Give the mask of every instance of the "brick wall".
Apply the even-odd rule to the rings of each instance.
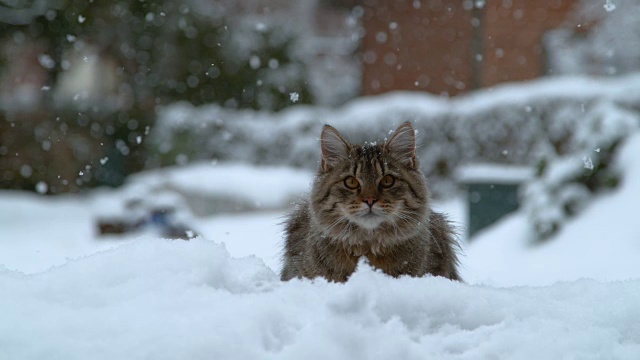
[[[361,53],[363,64],[362,95],[370,95],[396,90],[416,90],[451,96],[477,88],[490,86],[507,81],[522,81],[545,75],[545,59],[543,39],[545,31],[561,26],[578,0],[487,0],[482,7],[475,7],[480,1],[442,0],[365,0],[360,3],[363,9],[363,25],[366,31],[362,44]]]

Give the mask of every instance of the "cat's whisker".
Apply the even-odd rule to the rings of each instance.
[[[331,236],[337,239],[341,239],[342,236],[348,228],[350,224],[348,217],[346,215],[342,215],[332,223],[329,227],[324,230],[327,233],[332,233],[332,230],[338,226],[341,225],[342,227],[338,233],[336,234],[338,235]]]
[[[410,234],[408,235],[405,230],[407,230],[410,230],[408,229],[402,230],[404,229],[400,229],[400,233],[402,238],[408,238],[408,237],[413,234]]]
[[[394,229],[394,234],[396,238],[398,235],[398,230],[399,228],[397,224],[396,220],[392,220],[391,223]]]
[[[399,212],[395,215],[399,218],[403,220],[405,220],[416,226],[416,227],[421,225],[421,221],[420,221],[414,217],[409,214],[403,212]]]
[[[408,215],[398,214],[397,217],[410,223],[417,226],[421,224],[421,222],[414,218]]]
[[[333,223],[326,229],[324,230],[328,233],[330,233],[332,229],[342,222],[346,220],[348,221],[347,217],[344,215],[342,215]]]

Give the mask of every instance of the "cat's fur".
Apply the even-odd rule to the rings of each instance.
[[[310,199],[299,205],[286,222],[286,239],[281,280],[287,280],[297,277],[313,278],[321,276],[331,281],[345,282],[354,271],[360,257],[366,257],[371,265],[392,276],[408,275],[418,277],[428,274],[459,280],[456,235],[445,215],[430,210],[430,197],[425,178],[419,169],[418,161],[415,155],[415,132],[410,122],[405,122],[396,130],[391,138],[383,145],[371,144],[359,145],[349,144],[334,127],[324,125],[321,137],[322,160],[312,188]]]

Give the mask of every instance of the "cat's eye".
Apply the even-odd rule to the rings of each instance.
[[[388,188],[394,185],[395,181],[394,177],[391,175],[385,175],[380,181],[380,185],[384,188]]]
[[[360,186],[359,182],[355,177],[351,176],[348,176],[344,181],[345,186],[350,189],[355,189],[359,187]]]

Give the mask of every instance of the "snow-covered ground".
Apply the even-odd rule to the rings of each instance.
[[[525,285],[546,285],[561,281],[571,281],[582,278],[590,278],[602,281],[636,279],[640,279],[640,227],[638,223],[638,214],[640,214],[640,180],[640,137],[637,133],[626,142],[614,165],[622,169],[624,175],[620,187],[614,192],[602,195],[577,218],[567,223],[560,233],[543,245],[532,245],[528,238],[530,229],[524,214],[520,212],[506,218],[497,225],[479,234],[467,248],[465,262],[469,279],[487,284],[504,286]]]
[[[98,191],[88,195],[49,197],[6,191],[0,193],[0,359],[190,358],[273,359],[327,358],[354,359],[485,359],[496,358],[519,359],[640,359],[640,227],[637,222],[640,204],[640,136],[633,136],[623,146],[616,166],[624,166],[624,177],[618,190],[601,196],[545,244],[532,246],[524,214],[518,211],[469,241],[463,237],[462,273],[467,283],[457,283],[438,278],[390,278],[362,264],[347,284],[329,284],[322,280],[281,283],[278,279],[283,215],[312,178],[307,171],[219,164],[199,165],[156,175],[164,184],[149,183],[143,175],[120,191]],[[189,241],[162,239],[151,230],[124,236],[97,237],[95,221],[100,216],[116,214],[136,194],[194,201],[179,185],[185,182],[205,193],[218,193],[220,189],[206,183],[222,182],[246,189],[247,203],[258,204],[248,212],[234,201],[195,216],[187,205],[183,211],[190,215],[181,217],[201,235]],[[465,206],[459,198],[435,205],[464,227]]]
[[[223,246],[199,238],[189,242],[151,239],[138,240],[111,250],[72,261],[65,265],[34,276],[5,271],[0,274],[2,321],[0,325],[0,357],[8,359],[431,359],[560,359],[637,359],[639,354],[640,281],[605,283],[586,280],[540,288],[520,287],[506,290],[451,282],[442,278],[394,279],[375,272],[363,265],[346,285],[330,284],[320,280],[279,282],[276,274],[255,257],[236,259],[230,257]]]

